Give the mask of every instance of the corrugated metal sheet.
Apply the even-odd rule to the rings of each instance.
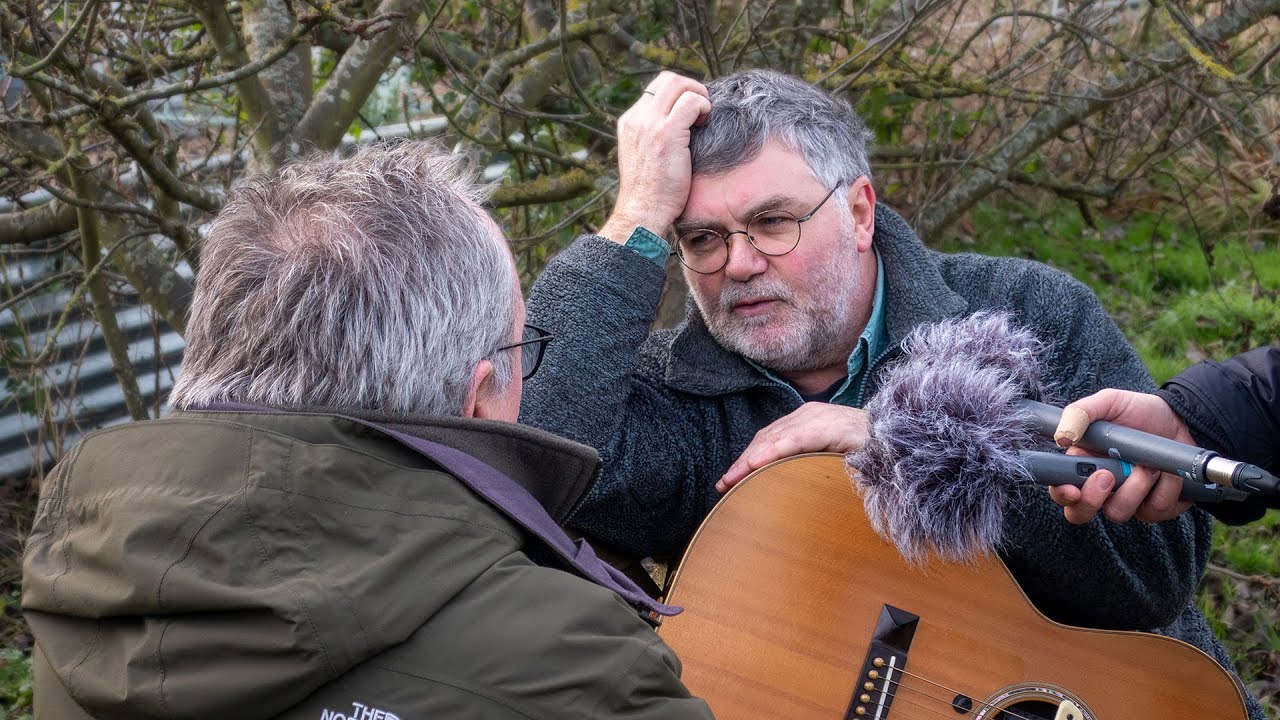
[[[0,401],[0,477],[27,476],[40,466],[48,467],[85,432],[130,419],[98,325],[81,300],[56,335],[54,355],[47,362],[26,372],[16,369],[8,374]],[[128,340],[128,354],[142,392],[154,416],[179,370],[183,344],[182,338],[125,290],[116,313],[120,328]],[[28,299],[0,315],[0,334],[28,357],[43,349],[72,294],[72,288],[56,288]],[[53,259],[28,260],[10,267],[5,279],[8,288],[28,287],[59,271]],[[190,277],[190,270],[185,265],[178,270]]]

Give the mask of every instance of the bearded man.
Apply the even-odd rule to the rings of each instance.
[[[1067,401],[1109,386],[1150,392],[1153,379],[1087,286],[1047,266],[1026,260],[931,252],[897,213],[876,201],[866,149],[872,135],[848,103],[802,81],[771,71],[747,71],[704,84],[672,73],[660,74],[618,122],[619,192],[613,212],[598,234],[581,237],[551,263],[530,294],[529,317],[557,337],[540,375],[527,384],[522,420],[592,446],[601,453],[603,472],[568,521],[574,528],[637,557],[675,558],[723,492],[757,468],[792,454],[820,451],[851,452],[866,442],[868,421],[860,406],[877,391],[885,365],[900,353],[899,343],[915,326],[986,310],[1007,312],[1049,347],[1042,374]],[[1012,503],[1000,554],[1036,607],[1057,621],[1079,626],[1162,631],[1197,645],[1231,666],[1192,600],[1210,551],[1210,517],[1197,509],[1165,522],[1072,525],[1043,491],[1026,492]],[[672,248],[679,257],[694,300],[678,328],[649,332],[664,282],[664,262]]]

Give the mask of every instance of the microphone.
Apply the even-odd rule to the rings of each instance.
[[[1034,479],[1022,453],[1037,446],[1031,411],[1019,403],[1027,394],[1043,396],[1044,388],[1038,358],[1044,346],[1028,331],[1010,326],[1008,315],[981,313],[969,317],[916,328],[903,343],[904,356],[886,370],[880,388],[865,407],[871,419],[865,446],[846,456],[846,463],[862,496],[869,521],[879,534],[892,541],[908,562],[921,563],[931,550],[945,560],[965,561],[1000,544],[1005,512],[1017,486],[1030,484]]]
[[[865,407],[870,416],[869,441],[859,450],[846,456],[874,529],[893,542],[908,561],[921,562],[930,550],[947,560],[963,561],[998,545],[1002,536],[1004,512],[1017,489],[1032,484],[1081,484],[1095,469],[1110,469],[1120,484],[1129,473],[1127,462],[1142,462],[1150,455],[1103,458],[1080,458],[1035,450],[1054,448],[1050,439],[1058,421],[1041,408],[1061,413],[1056,407],[1024,400],[1028,396],[1045,396],[1048,389],[1042,379],[1039,358],[1045,347],[1030,331],[1014,326],[1005,313],[978,313],[968,317],[916,328],[903,343],[904,356],[886,371],[880,389]],[[1183,499],[1197,501],[1237,499],[1246,495],[1232,488],[1184,480]]]
[[[1090,424],[1083,436],[1076,444],[1089,450],[1181,476],[1187,483],[1215,485],[1248,493],[1280,494],[1280,479],[1255,465],[1227,459],[1215,452],[1106,421],[1098,421]],[[1031,412],[1038,432],[1050,438],[1055,431],[1062,413],[1060,408],[1031,400],[1023,400],[1023,405]]]
[[[1022,451],[1021,456],[1035,482],[1047,486],[1073,485],[1079,488],[1093,473],[1103,469],[1110,471],[1115,479],[1115,487],[1119,488],[1132,472],[1133,464],[1120,459],[1071,456],[1056,452]]]

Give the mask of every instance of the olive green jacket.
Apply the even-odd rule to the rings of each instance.
[[[612,592],[564,571],[534,564],[522,530],[426,459],[376,431],[323,413],[258,414],[178,413],[169,418],[106,429],[86,437],[45,481],[24,560],[23,608],[34,634],[35,711],[38,719],[129,718],[305,718],[313,720],[407,720],[414,718],[707,718],[710,710],[682,686],[678,660],[634,609]],[[396,421],[394,429],[470,451],[516,480],[550,488],[584,488],[594,473],[594,451],[534,430],[504,423],[434,418]]]

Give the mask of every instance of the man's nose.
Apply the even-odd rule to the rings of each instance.
[[[738,231],[729,235],[727,249],[728,259],[724,269],[727,277],[736,281],[745,281],[765,271],[768,265],[767,257],[763,253],[759,252],[749,240],[746,231]]]

